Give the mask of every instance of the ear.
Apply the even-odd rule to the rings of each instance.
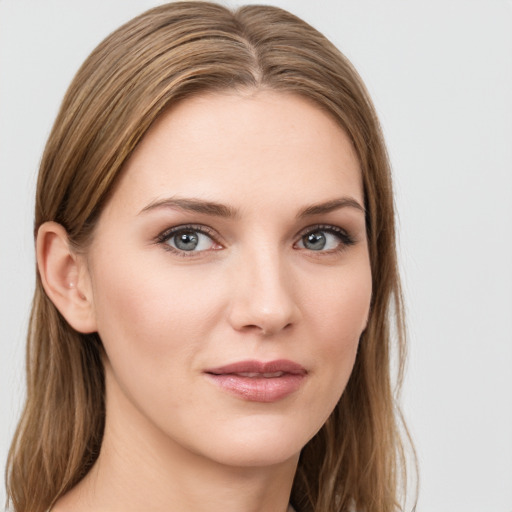
[[[92,289],[90,277],[85,256],[77,253],[71,247],[66,230],[60,224],[53,222],[46,222],[40,226],[37,236],[36,249],[37,265],[44,289],[50,299],[70,325],[76,330],[83,333],[91,333],[97,330],[94,310]]]

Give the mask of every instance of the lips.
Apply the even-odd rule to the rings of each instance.
[[[300,365],[288,360],[278,360],[269,362],[251,361],[243,361],[219,367],[209,369],[205,371],[206,376],[223,390],[244,400],[267,403],[282,400],[299,389],[307,374],[306,370]]]

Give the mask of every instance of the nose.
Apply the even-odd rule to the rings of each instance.
[[[258,253],[243,257],[233,277],[232,285],[231,304],[229,314],[229,320],[233,328],[240,332],[252,332],[267,337],[278,333],[295,325],[301,317],[301,313],[295,288],[295,284],[291,270],[276,251],[260,251]]]

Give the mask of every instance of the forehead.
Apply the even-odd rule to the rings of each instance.
[[[258,91],[247,93],[221,93],[207,94],[184,100],[162,115],[150,129],[126,164],[114,197],[143,208],[148,201],[174,195],[190,196],[237,204],[253,200],[264,203],[286,198],[293,202],[319,202],[331,196],[350,195],[364,203],[359,163],[351,142],[344,131],[331,116],[311,101],[293,94],[270,91]]]

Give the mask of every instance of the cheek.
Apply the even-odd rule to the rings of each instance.
[[[314,325],[317,330],[324,333],[323,339],[332,340],[332,348],[341,348],[347,344],[354,344],[354,340],[358,340],[367,323],[372,293],[372,281],[369,263],[363,259],[359,264],[342,267],[331,275],[327,275],[322,279],[316,279],[315,286],[303,289],[302,294],[307,297],[305,309],[307,316],[307,323]]]
[[[313,344],[311,349],[314,360],[315,372],[322,373],[322,378],[317,380],[318,386],[314,395],[319,399],[311,405],[325,421],[340,398],[351,374],[356,355],[360,337],[367,324],[372,292],[372,283],[370,265],[362,258],[360,263],[338,269],[330,276],[315,281],[324,285],[315,287],[315,293],[304,289],[304,293],[309,297],[304,310],[307,314],[304,320],[309,330],[309,338]]]
[[[150,372],[175,366],[192,351],[197,340],[204,339],[203,335],[210,325],[210,320],[214,314],[214,306],[211,294],[205,293],[204,284],[197,280],[190,280],[185,272],[170,272],[156,265],[152,265],[128,254],[118,260],[98,261],[96,267],[94,297],[98,331],[113,366],[122,365],[129,367],[132,372],[141,371]]]

